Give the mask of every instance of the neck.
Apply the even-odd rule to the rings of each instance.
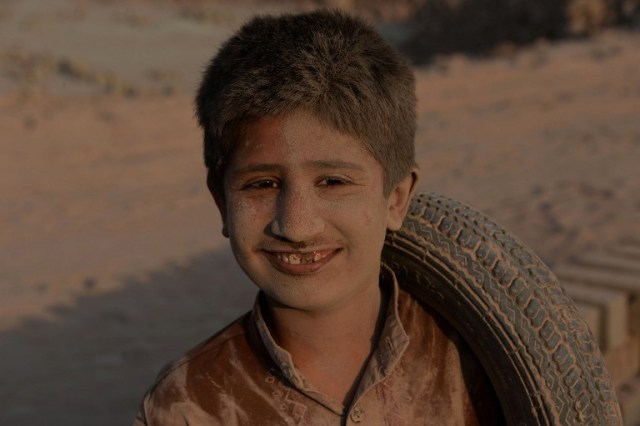
[[[348,406],[369,358],[376,344],[384,322],[386,297],[382,295],[379,286],[375,285],[355,297],[351,301],[335,309],[319,312],[302,311],[275,305],[267,300],[268,322],[271,333],[278,344],[290,353],[296,367],[317,390]]]

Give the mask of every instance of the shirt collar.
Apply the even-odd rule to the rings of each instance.
[[[260,337],[269,355],[285,378],[294,385],[299,388],[304,388],[305,383],[302,378],[298,373],[294,366],[290,353],[276,343],[264,319],[262,304],[265,296],[261,290],[257,296],[253,307],[252,316]]]
[[[380,285],[382,290],[388,294],[388,302],[386,310],[386,317],[378,343],[371,357],[354,396],[354,402],[369,389],[389,374],[397,364],[409,343],[409,338],[401,322],[398,310],[399,287],[395,275],[391,269],[382,263],[380,274]],[[300,390],[312,396],[321,403],[335,411],[339,410],[333,403],[314,390],[294,366],[290,353],[278,345],[273,338],[264,319],[262,308],[263,293],[259,292],[253,307],[252,316],[260,337],[270,357],[277,366],[284,377],[293,385]]]
[[[397,364],[409,343],[409,338],[401,322],[398,307],[399,287],[395,275],[391,269],[383,264],[381,267],[380,279],[381,287],[389,292],[389,299],[387,307],[385,322],[376,348],[372,356],[367,370],[361,380],[360,387],[364,391],[389,374]]]

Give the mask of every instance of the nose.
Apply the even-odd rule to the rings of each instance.
[[[298,243],[305,243],[311,241],[324,231],[325,224],[321,211],[318,199],[313,195],[313,191],[302,188],[284,188],[279,192],[275,214],[270,226],[270,230],[275,236],[288,241]]]

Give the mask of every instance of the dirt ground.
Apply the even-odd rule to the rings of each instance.
[[[192,98],[203,66],[224,39],[254,13],[292,10],[293,6],[267,6],[253,2],[222,2],[203,7],[188,2],[92,0],[0,2],[0,248],[0,350],[3,360],[0,370],[0,425],[108,425],[129,423],[141,397],[162,364],[209,335],[250,307],[255,291],[236,265],[221,234],[217,211],[205,188],[200,134],[193,117]],[[487,58],[458,54],[434,58],[429,65],[416,67],[419,104],[417,159],[423,171],[421,189],[445,194],[481,209],[518,236],[551,266],[582,252],[640,234],[640,31],[608,29],[589,38],[549,42],[542,39],[519,48],[506,45]],[[403,28],[386,24],[380,29],[393,39]]]

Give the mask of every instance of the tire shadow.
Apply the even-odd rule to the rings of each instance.
[[[18,327],[0,334],[0,351],[2,358],[0,393],[3,408],[0,412],[0,425],[105,425],[130,424],[145,391],[161,367],[251,308],[257,290],[239,268],[229,249],[199,254],[182,265],[170,264],[148,273],[143,277],[123,277],[121,289],[105,294],[80,296],[73,307],[52,307],[53,320],[27,318]]]

